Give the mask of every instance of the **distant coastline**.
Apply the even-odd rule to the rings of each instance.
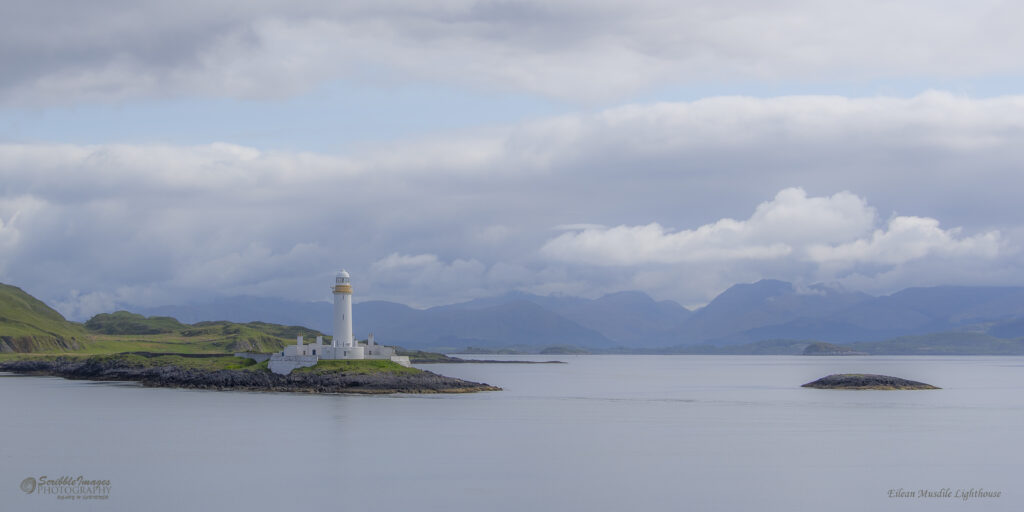
[[[409,357],[412,364],[466,364],[471,363],[494,364],[567,364],[563,361],[552,360],[544,361],[514,360],[474,359],[466,359],[449,355],[434,352],[420,351],[412,351],[400,349],[396,353]]]

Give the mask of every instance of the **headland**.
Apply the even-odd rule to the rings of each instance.
[[[65,355],[6,355],[0,358],[0,371],[24,374],[57,376],[70,379],[83,379],[101,381],[134,381],[150,387],[277,392],[381,394],[394,393],[463,393],[501,390],[495,386],[449,377],[383,360],[325,360],[311,367],[297,369],[286,375],[275,374],[268,369],[266,362],[260,363],[245,358],[216,354],[161,354],[136,352],[87,356]]]

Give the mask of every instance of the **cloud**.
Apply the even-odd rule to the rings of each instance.
[[[744,260],[773,260],[789,258],[834,266],[864,264],[898,265],[936,254],[966,257],[994,258],[1000,255],[1000,234],[996,230],[970,237],[960,237],[960,229],[942,230],[937,219],[900,216],[892,218],[885,229],[873,229],[877,213],[861,198],[849,192],[841,192],[828,197],[809,197],[802,188],[788,188],[779,192],[773,200],[759,204],[751,217],[745,220],[724,219],[689,230],[670,231],[655,223],[639,226],[620,226],[612,228],[589,227],[560,235],[546,243],[540,250],[544,256],[561,261],[601,265],[638,265],[652,263],[666,264]]]
[[[464,300],[497,292],[488,278],[495,273],[489,272],[486,265],[474,259],[456,259],[448,263],[441,261],[436,254],[422,254],[412,255],[393,253],[372,263],[365,281],[369,287],[390,290],[392,299],[400,297],[407,303],[419,306],[431,304],[422,301],[422,297],[439,294]]]
[[[764,99],[725,97],[688,102],[632,105],[537,120],[478,132],[399,142],[340,155],[267,150],[221,143],[187,146],[160,144],[0,144],[0,281],[13,283],[76,314],[111,303],[149,305],[198,300],[221,294],[249,294],[305,300],[330,299],[323,284],[341,265],[360,277],[360,296],[434,305],[513,289],[591,295],[636,288],[687,304],[698,304],[731,284],[768,277],[807,282],[836,280],[858,290],[889,291],[910,284],[1024,284],[1024,269],[1017,260],[1024,230],[1019,218],[1020,163],[1024,156],[1024,98],[1015,96],[979,100],[931,91],[914,98],[785,97]]]
[[[310,90],[320,83],[341,78],[376,83],[424,80],[530,93],[573,100],[603,100],[659,86],[732,80],[761,81],[888,78],[1014,75],[1023,71],[1015,51],[1024,41],[1012,21],[1020,18],[1022,8],[1013,3],[980,1],[953,6],[931,2],[860,2],[855,5],[803,1],[727,4],[710,0],[619,2],[492,2],[475,0],[396,2],[261,1],[236,10],[220,3],[185,0],[172,4],[146,0],[126,4],[112,1],[27,4],[7,12],[0,24],[0,66],[7,71],[0,81],[0,96],[10,101],[48,104],[87,100],[202,95],[254,98],[279,97]]]
[[[632,265],[646,263],[676,263],[718,260],[771,259],[792,255],[795,246],[809,241],[824,242],[843,240],[867,230],[873,221],[874,211],[866,206],[862,199],[845,191],[825,198],[808,198],[804,189],[790,188],[778,193],[772,201],[762,203],[748,220],[723,219],[691,230],[669,231],[657,223],[640,226],[620,226],[612,228],[588,227],[561,235],[545,244],[541,249],[543,255],[559,260],[603,265]]]
[[[824,245],[814,245],[807,248],[807,257],[815,262],[829,264],[855,264],[861,262],[896,265],[920,259],[934,254],[959,257],[995,258],[1000,255],[1001,237],[999,231],[991,231],[968,237],[960,237],[960,228],[940,229],[938,220],[929,218],[899,216],[891,219],[885,229],[875,230],[870,236],[834,246]]]
[[[743,224],[729,219],[725,219],[714,224],[691,231],[667,233],[661,225],[654,223],[643,226],[620,226],[605,230],[588,229],[583,231],[564,234],[546,243],[540,250],[543,255],[562,261],[606,265],[628,265],[646,263],[679,263],[692,261],[754,259],[775,258],[787,255],[792,250],[784,244],[758,245],[744,245],[732,243],[732,239],[741,239],[746,228]]]

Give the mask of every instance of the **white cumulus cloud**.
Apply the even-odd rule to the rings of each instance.
[[[877,212],[862,198],[845,191],[826,197],[809,197],[802,188],[788,188],[779,192],[772,200],[760,204],[746,220],[724,219],[692,229],[671,231],[656,223],[636,226],[590,227],[565,233],[545,243],[540,251],[544,256],[561,261],[605,265],[639,265],[653,263],[663,264],[741,260],[774,260],[786,258],[823,264],[857,265],[862,263],[897,265],[935,254],[994,259],[1000,251],[1000,234],[996,230],[965,238],[959,229],[942,229],[937,219],[901,216],[892,218],[884,228],[875,229]]]
[[[838,245],[815,244],[806,248],[806,255],[811,261],[827,264],[854,264],[863,262],[887,265],[897,265],[932,255],[973,257],[986,259],[998,257],[1001,247],[1001,234],[997,231],[990,231],[973,236],[962,236],[960,228],[942,229],[938,220],[930,218],[898,216],[892,218],[884,229],[874,230],[869,237],[861,238]]]

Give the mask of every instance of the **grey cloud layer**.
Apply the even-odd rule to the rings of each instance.
[[[966,100],[940,92],[909,99],[848,99],[836,97],[714,98],[688,103],[637,105],[543,120],[467,137],[438,138],[343,156],[270,152],[224,144],[185,147],[148,145],[0,145],[0,280],[21,285],[78,317],[124,304],[160,304],[221,293],[283,296],[298,299],[327,298],[323,282],[339,264],[359,275],[362,298],[388,298],[426,305],[515,289],[592,295],[622,289],[640,289],[689,304],[700,303],[732,283],[770,277],[806,282],[825,280],[876,293],[914,284],[1024,284],[1024,268],[1017,262],[1022,233],[1017,192],[1024,188],[1024,97]]]
[[[528,92],[578,100],[604,100],[655,85],[722,79],[771,80],[869,79],[873,77],[943,77],[1018,74],[1023,70],[1017,52],[1024,40],[1017,26],[1024,13],[1018,3],[990,1],[955,3],[878,1],[850,3],[802,1],[774,2],[661,1],[627,2],[535,2],[439,1],[387,2],[266,1],[237,3],[184,0],[180,1],[15,2],[6,6],[0,20],[0,98],[46,104],[81,100],[207,94],[237,97],[277,97],[304,91],[323,81],[338,78],[381,80],[420,78]]]

